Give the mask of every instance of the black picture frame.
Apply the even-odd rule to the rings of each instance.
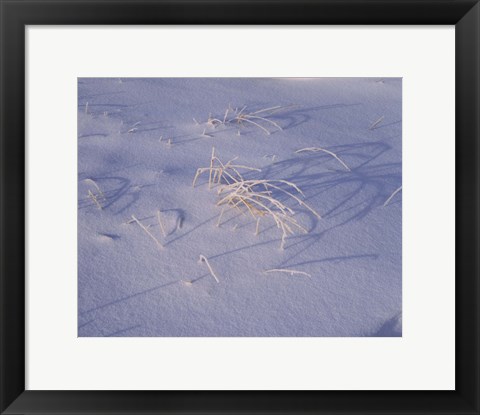
[[[76,1],[48,0],[0,0],[1,25],[0,212],[0,275],[1,281],[0,414],[108,414],[199,413],[246,414],[301,413],[384,414],[480,414],[479,305],[479,218],[480,41],[480,6],[478,0],[273,0],[245,1],[125,0]],[[456,263],[456,391],[39,391],[25,390],[25,107],[25,25],[61,25],[235,24],[396,25],[456,25]]]

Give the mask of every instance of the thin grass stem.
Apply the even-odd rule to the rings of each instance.
[[[199,260],[201,262],[205,262],[210,272],[210,273],[213,277],[217,283],[221,283],[220,282],[218,278],[214,272],[208,260],[204,255],[200,255]]]

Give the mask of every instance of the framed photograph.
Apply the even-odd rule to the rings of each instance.
[[[2,414],[57,413],[386,413],[479,414],[479,274],[478,263],[480,12],[478,1],[223,2],[45,1],[24,2],[0,0],[1,20],[1,301],[0,410]]]

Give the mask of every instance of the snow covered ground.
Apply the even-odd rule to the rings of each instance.
[[[402,336],[402,191],[398,191],[386,206],[382,205],[402,183],[402,82],[395,78],[319,78],[315,79],[189,78],[182,79],[82,78],[78,82],[78,336]],[[217,227],[220,212],[218,186],[209,189],[209,172],[200,175],[194,188],[191,184],[198,168],[209,166],[213,146],[217,157],[224,163],[237,156],[235,163],[262,170],[240,170],[246,180],[285,180],[296,184],[304,196],[278,181],[279,186],[289,191],[321,215],[321,219],[286,194],[276,190],[270,194],[295,211],[294,220],[309,232],[296,231],[286,238],[284,250],[280,248],[282,232],[269,215],[261,216],[259,233],[247,207],[226,209]],[[339,159],[324,151],[295,151],[312,147],[330,151]],[[241,122],[222,122],[228,109],[226,121],[240,114]],[[294,270],[302,273],[266,272],[273,269]],[[206,257],[219,282],[215,280],[201,254]],[[267,119],[244,118],[242,113]]]

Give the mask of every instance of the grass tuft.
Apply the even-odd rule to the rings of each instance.
[[[258,235],[259,219],[263,217],[271,217],[282,232],[281,248],[284,248],[287,236],[297,231],[308,232],[294,217],[295,211],[279,199],[276,194],[282,193],[299,205],[307,209],[321,220],[321,216],[298,196],[303,196],[303,192],[294,183],[284,180],[252,179],[245,179],[239,169],[246,169],[252,171],[261,171],[247,166],[232,163],[236,158],[224,164],[216,155],[213,147],[209,167],[198,169],[193,181],[194,187],[199,176],[204,173],[209,172],[209,189],[217,184],[219,199],[216,206],[223,206],[217,223],[219,227],[226,207],[233,208],[240,210],[244,209],[251,215],[256,222],[256,235]]]
[[[283,130],[281,126],[276,122],[269,118],[276,112],[292,107],[290,106],[276,106],[254,111],[247,111],[247,106],[245,106],[240,109],[238,107],[234,109],[229,106],[224,112],[223,116],[218,117],[214,117],[210,114],[207,121],[208,125],[214,128],[221,126],[235,125],[244,127],[246,125],[252,125],[263,131],[266,135],[270,135],[272,131]],[[237,135],[240,135],[240,131],[237,129]],[[201,135],[209,136],[205,132]]]

